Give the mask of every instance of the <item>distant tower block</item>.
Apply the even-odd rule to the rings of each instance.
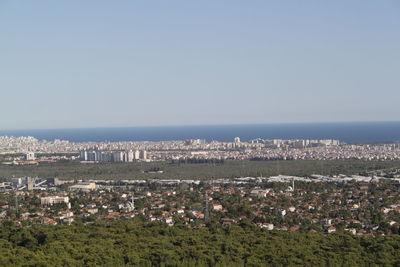
[[[134,160],[134,153],[131,149],[130,151],[126,152],[126,161],[129,162],[133,162]]]
[[[31,160],[35,160],[35,154],[32,152],[28,152],[25,156],[26,160],[30,161]]]
[[[140,158],[140,151],[138,150],[137,149],[134,153],[134,158],[135,160],[139,160]]]
[[[240,137],[235,137],[234,139],[234,143],[240,143],[241,142]]]
[[[144,150],[140,152],[141,159],[146,160],[147,158],[147,152]]]

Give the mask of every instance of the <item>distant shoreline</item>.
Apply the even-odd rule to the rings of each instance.
[[[400,141],[400,121],[396,122],[346,122],[324,123],[288,123],[233,125],[215,125],[193,126],[153,126],[131,127],[95,128],[46,129],[6,130],[0,131],[0,135],[19,136],[32,136],[39,139],[51,140],[58,139],[76,142],[103,142],[110,141],[114,142],[123,141],[163,141],[193,139],[205,139],[209,141],[215,140],[224,142],[228,141],[232,141],[234,137],[239,136],[244,142],[255,138],[272,139],[334,139],[349,143],[376,143],[395,142]]]

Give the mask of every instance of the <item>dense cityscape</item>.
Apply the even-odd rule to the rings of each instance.
[[[150,221],[158,221],[171,225],[182,223],[192,227],[200,227],[211,221],[225,225],[239,222],[244,219],[249,220],[260,227],[270,230],[297,231],[307,231],[323,233],[334,233],[338,229],[359,235],[389,235],[398,234],[400,206],[399,191],[400,171],[392,169],[352,175],[334,175],[288,176],[219,178],[211,179],[124,179],[78,180],[74,177],[64,180],[54,177],[2,177],[1,189],[0,217],[2,222],[10,221],[18,225],[43,224],[71,224],[76,222],[91,223],[95,221],[126,219],[137,217]],[[221,163],[225,160],[237,161],[252,160],[260,161],[283,160],[331,160],[392,161],[400,158],[400,143],[378,144],[346,144],[336,140],[265,140],[260,138],[242,142],[238,136],[231,142],[206,141],[201,139],[178,141],[148,142],[91,142],[79,143],[59,140],[47,141],[29,137],[17,137],[1,136],[0,141],[0,151],[3,165],[39,165],[70,161],[86,164],[150,162],[175,161],[189,163]],[[163,173],[162,169],[153,167],[146,172]]]
[[[336,140],[283,140],[279,139],[267,140],[259,138],[248,141],[241,141],[238,136],[231,142],[223,142],[194,139],[180,141],[142,142],[72,142],[60,140],[46,141],[37,139],[33,137],[20,137],[0,136],[0,154],[5,157],[3,164],[34,164],[41,160],[47,161],[64,159],[73,160],[78,159],[90,162],[122,162],[145,161],[159,161],[189,159],[247,160],[245,159],[262,160],[343,160],[347,159],[370,160],[400,160],[400,143],[370,144],[346,144]],[[33,154],[38,154],[43,156],[36,159]]]
[[[282,175],[266,177],[247,177],[204,179],[124,179],[79,180],[75,178],[64,180],[54,177],[1,177],[0,220],[4,223],[11,222],[21,226],[36,224],[52,225],[81,223],[89,224],[94,222],[138,218],[148,221],[158,221],[169,225],[184,224],[190,227],[204,227],[209,221],[225,226],[246,220],[263,229],[285,231],[302,231],[325,234],[346,231],[354,235],[395,235],[399,234],[400,210],[400,169],[370,171],[362,174],[344,175],[315,175],[308,176]],[[180,160],[206,164],[231,160],[239,162],[249,159],[259,161],[284,160],[335,160],[388,161],[400,159],[400,148],[398,143],[386,144],[345,144],[335,140],[264,140],[260,138],[243,143],[238,136],[231,142],[196,140],[153,142],[126,142],[76,143],[58,140],[42,141],[32,137],[8,137],[2,136],[0,146],[4,165],[58,164],[57,162],[74,161],[82,164],[95,163],[113,163],[156,162]],[[152,168],[147,172],[162,173],[160,168]]]

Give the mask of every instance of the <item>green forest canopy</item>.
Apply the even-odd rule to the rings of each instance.
[[[71,162],[18,166],[10,166],[0,165],[0,178],[20,177],[25,176],[49,178],[56,177],[63,179],[148,179],[152,178],[169,179],[199,179],[222,178],[230,178],[244,176],[262,176],[266,177],[279,174],[290,175],[305,176],[315,174],[333,175],[338,174],[356,174],[377,169],[394,168],[400,168],[400,161],[372,161],[350,160],[324,161],[296,160],[280,161],[236,161],[228,160],[221,164],[199,163],[196,164],[192,163],[188,164],[165,162],[158,162],[110,163],[84,164],[77,162]],[[145,173],[155,169],[163,171],[163,173]]]
[[[136,218],[132,220],[123,220],[110,223],[96,223],[91,225],[53,226],[40,225],[29,227],[3,226],[0,231],[0,266],[92,266],[96,265],[117,266],[296,266],[373,266],[377,265],[400,266],[400,236],[382,237],[359,237],[344,233],[326,235],[295,232],[267,231],[245,222],[227,227],[215,225],[194,229],[182,225],[170,226],[160,223],[149,223]]]

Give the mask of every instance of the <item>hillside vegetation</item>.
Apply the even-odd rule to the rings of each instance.
[[[197,229],[188,228],[182,225],[170,226],[160,223],[150,223],[136,219],[107,223],[100,223],[91,225],[55,226],[38,226],[19,228],[11,226],[3,226],[0,231],[0,266],[147,266],[379,266],[400,266],[400,237],[358,237],[343,233],[327,235],[292,232],[264,231],[253,225],[244,223],[224,228],[216,225]]]

